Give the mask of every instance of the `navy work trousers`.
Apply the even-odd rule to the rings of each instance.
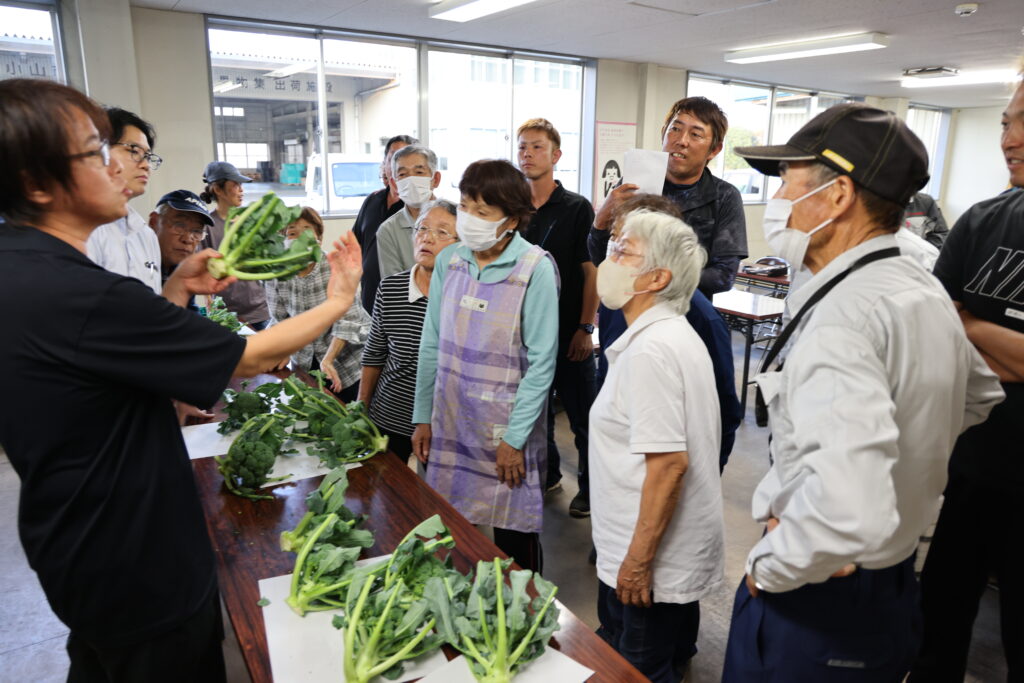
[[[553,396],[556,392],[566,412],[578,452],[578,480],[580,491],[589,497],[589,489],[587,472],[588,434],[589,413],[596,394],[596,364],[592,356],[582,361],[572,361],[564,356],[565,351],[560,348],[552,389],[552,395],[548,403],[547,485],[550,486],[561,479],[560,464],[560,456],[555,440]]]
[[[921,618],[917,602],[918,588],[913,571],[914,555],[898,564],[882,570],[859,569],[848,577],[831,579],[783,593],[760,593],[756,598],[751,596],[743,580],[737,590],[727,648],[722,683],[900,683],[909,670],[920,644]]]

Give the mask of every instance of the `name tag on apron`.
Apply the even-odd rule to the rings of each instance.
[[[477,298],[464,294],[460,302],[460,306],[473,311],[486,312],[489,303],[485,300]]]

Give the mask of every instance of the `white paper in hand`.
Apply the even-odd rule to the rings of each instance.
[[[665,152],[639,149],[635,149],[625,152],[623,182],[634,184],[639,187],[638,192],[661,195],[664,187],[669,155]]]

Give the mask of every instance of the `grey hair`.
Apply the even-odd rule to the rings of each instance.
[[[397,175],[397,168],[399,160],[407,156],[415,154],[421,155],[426,159],[431,175],[437,172],[438,168],[438,159],[436,154],[428,148],[422,145],[415,144],[403,147],[394,153],[391,160],[392,169],[392,176]]]
[[[666,287],[655,293],[657,302],[667,304],[681,315],[689,310],[691,298],[699,282],[701,272],[706,262],[706,253],[692,228],[678,218],[663,213],[642,209],[628,213],[623,222],[622,233],[644,244],[644,270],[665,269],[671,273],[671,280]]]
[[[457,207],[453,202],[443,199],[436,199],[427,202],[421,207],[413,228],[414,232],[419,229],[426,216],[434,209],[440,208],[453,216],[457,216]]]
[[[824,163],[817,161],[812,161],[807,167],[808,172],[810,173],[812,182],[817,186],[823,185],[842,175],[839,171]],[[788,171],[789,164],[784,161],[779,164],[780,173]]]

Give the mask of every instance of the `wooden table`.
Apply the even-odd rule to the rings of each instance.
[[[769,290],[769,296],[777,298],[785,298],[789,291],[790,283],[788,276],[769,276],[750,273],[744,271],[745,266],[757,266],[760,264],[752,263],[740,263],[736,277],[736,284],[742,284],[747,287],[748,291],[751,286]]]
[[[755,327],[763,323],[781,320],[785,305],[784,301],[775,297],[759,295],[734,289],[732,291],[715,294],[712,300],[713,304],[731,328],[741,332],[745,338],[745,350],[741,390],[741,404],[745,412],[751,351],[754,342],[771,337],[755,338]]]
[[[217,559],[220,590],[253,682],[268,683],[272,680],[267,642],[259,600],[258,580],[291,573],[295,556],[279,549],[279,533],[293,528],[305,512],[304,497],[319,484],[320,477],[274,487],[274,500],[252,501],[226,493],[212,457],[194,461],[195,477]],[[395,457],[383,453],[350,472],[346,503],[353,512],[370,516],[366,526],[374,531],[376,544],[365,553],[368,558],[388,553],[419,521],[439,513],[457,542],[452,554],[457,570],[467,573],[477,561],[506,556],[447,502]],[[590,681],[614,683],[644,682],[648,680],[559,602],[561,627],[551,645],[596,672]]]

